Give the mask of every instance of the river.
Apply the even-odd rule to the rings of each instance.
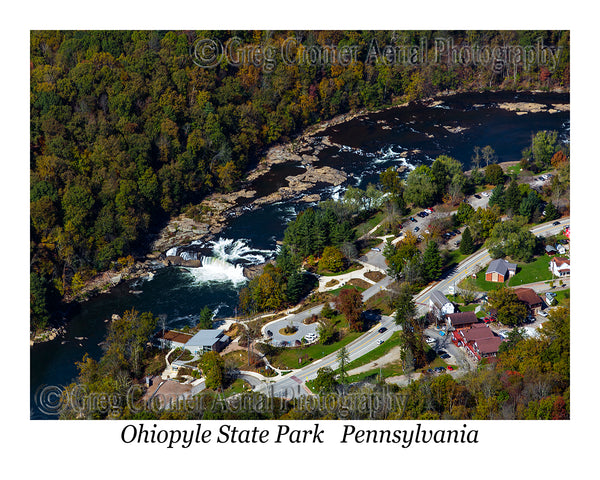
[[[405,165],[410,169],[421,164],[429,164],[440,154],[452,155],[469,168],[474,146],[491,145],[497,153],[499,162],[519,160],[523,149],[530,144],[532,135],[541,130],[557,130],[561,141],[569,142],[570,112],[517,113],[497,107],[502,102],[534,102],[546,104],[569,104],[569,95],[552,93],[500,93],[460,94],[444,98],[433,106],[418,104],[394,108],[354,119],[330,128],[322,133],[343,147],[328,147],[321,152],[316,166],[329,166],[343,170],[348,174],[348,180],[340,186],[321,184],[297,197],[248,211],[230,221],[217,240],[177,248],[177,253],[187,258],[203,258],[203,268],[164,267],[156,270],[153,278],[120,285],[79,305],[71,314],[66,335],[53,341],[34,345],[30,353],[30,415],[32,419],[48,419],[56,417],[39,412],[34,401],[36,393],[43,385],[62,386],[69,384],[77,375],[75,362],[80,361],[86,351],[92,358],[99,358],[107,324],[112,315],[133,308],[139,311],[150,311],[164,319],[168,328],[196,324],[201,309],[207,305],[216,312],[216,318],[233,316],[238,292],[246,281],[242,274],[242,266],[262,263],[275,255],[286,224],[311,203],[301,201],[304,195],[319,193],[322,198],[338,198],[349,184],[364,188],[371,182],[376,182],[380,172],[393,165]],[[285,176],[303,172],[302,166],[295,164],[277,165],[254,186],[259,196],[268,194],[285,184]]]

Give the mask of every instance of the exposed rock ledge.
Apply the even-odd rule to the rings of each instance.
[[[530,113],[534,113],[545,112],[552,113],[568,111],[570,110],[570,104],[552,104],[550,109],[546,104],[527,102],[505,102],[498,104],[499,108],[515,112],[519,115]]]
[[[308,167],[306,172],[299,175],[286,177],[289,186],[280,187],[278,191],[254,201],[254,205],[263,205],[276,202],[293,197],[315,186],[319,182],[331,184],[335,186],[339,185],[347,179],[347,173],[328,167],[315,168]],[[320,195],[311,195],[309,199],[303,199],[306,201],[316,201],[317,197],[320,199]]]

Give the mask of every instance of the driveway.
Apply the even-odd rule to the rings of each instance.
[[[293,346],[296,340],[301,341],[304,336],[309,333],[316,333],[319,323],[315,322],[307,325],[303,323],[304,319],[311,317],[314,313],[318,315],[324,305],[320,305],[310,309],[270,322],[263,326],[261,330],[264,337],[272,339],[273,345],[282,346],[283,342],[288,342],[287,345]],[[285,335],[279,332],[282,329],[291,324],[298,329],[293,335]],[[272,336],[267,335],[267,331],[272,332]]]

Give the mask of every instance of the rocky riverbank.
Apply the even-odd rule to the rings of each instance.
[[[211,241],[224,229],[231,219],[248,210],[295,197],[298,201],[315,202],[322,200],[319,194],[306,195],[318,182],[336,186],[347,181],[347,174],[343,171],[328,167],[318,167],[319,155],[324,149],[332,147],[343,147],[324,134],[330,128],[360,117],[409,104],[405,103],[377,110],[365,110],[339,115],[332,119],[310,127],[286,144],[274,145],[265,154],[256,167],[247,174],[240,189],[230,193],[215,193],[168,222],[159,232],[148,238],[148,250],[146,256],[138,256],[134,264],[124,269],[104,272],[90,279],[77,296],[67,297],[65,301],[82,301],[95,294],[107,292],[121,282],[151,275],[158,268],[173,265],[196,267],[202,265],[200,260],[185,260],[180,257],[166,257],[166,252],[173,247],[189,244],[196,240]],[[257,196],[256,185],[261,185],[262,177],[270,172],[275,165],[286,164],[302,166],[306,171],[285,178],[286,184],[269,193]],[[517,112],[533,112],[542,111],[550,113],[569,110],[569,104],[527,104],[515,101],[502,103],[498,107]],[[445,92],[432,98],[420,101],[429,106],[442,105],[444,97],[460,92]],[[461,131],[462,127],[453,125],[443,127],[454,133]],[[246,277],[256,273],[247,270]],[[410,151],[402,154],[409,155]]]

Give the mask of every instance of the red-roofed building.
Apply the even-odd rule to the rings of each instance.
[[[470,329],[457,331],[453,332],[453,342],[459,346],[464,346],[467,352],[479,360],[488,357],[496,357],[499,346],[504,339],[496,336],[492,330],[486,324],[474,324]]]

